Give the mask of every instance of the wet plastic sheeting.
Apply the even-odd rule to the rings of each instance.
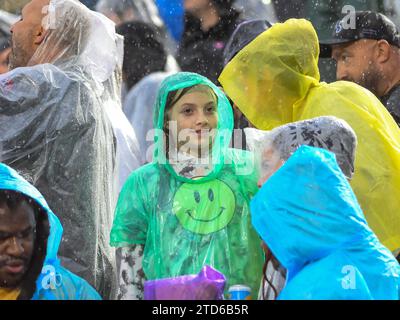
[[[106,298],[113,296],[115,280],[114,252],[108,244],[116,195],[113,184],[115,177],[115,143],[112,126],[103,107],[110,99],[118,100],[114,86],[118,52],[113,23],[102,16],[89,11],[86,7],[73,0],[53,0],[50,9],[54,13],[53,25],[47,37],[39,47],[29,63],[29,67],[18,68],[0,77],[0,134],[1,160],[17,170],[26,177],[39,189],[61,221],[65,231],[59,254],[62,262],[68,269],[86,279]]]

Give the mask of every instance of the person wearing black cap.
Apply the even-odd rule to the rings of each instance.
[[[272,25],[269,21],[262,19],[254,19],[240,23],[233,33],[225,47],[223,53],[224,67],[236,56],[235,55],[259,35],[271,27]],[[236,148],[246,149],[247,145],[244,131],[241,130],[252,126],[251,125],[248,120],[235,104],[231,101],[233,107],[234,115],[234,135],[232,139],[234,142]],[[238,146],[238,142],[241,144]]]
[[[229,62],[235,55],[260,34],[265,31],[273,25],[269,21],[261,19],[254,19],[252,20],[244,21],[237,26],[225,47],[223,54],[224,60],[224,65],[228,64]]]
[[[182,71],[186,71],[195,72],[205,76],[215,83],[223,67],[223,51],[232,33],[241,21],[241,17],[240,12],[233,8],[233,0],[184,0],[185,16],[185,26],[183,35],[178,50],[177,59]]]
[[[355,25],[351,27],[351,21],[346,17],[337,22],[331,39],[324,41],[320,41],[321,53],[320,57],[332,57],[337,63],[336,76],[338,80],[352,81],[364,87],[374,93],[386,107],[399,126],[400,124],[400,35],[395,24],[383,14],[370,11],[357,11],[355,14]]]

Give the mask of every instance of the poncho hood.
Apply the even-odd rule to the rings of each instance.
[[[224,160],[227,152],[232,134],[233,126],[233,115],[232,108],[228,100],[222,91],[206,78],[198,74],[185,72],[181,72],[174,75],[168,76],[162,83],[156,101],[154,112],[154,126],[157,130],[155,136],[154,160],[159,163],[165,166],[169,172],[179,180],[194,183],[200,183],[215,178],[221,170],[224,164]],[[164,130],[165,110],[167,98],[170,92],[197,85],[202,85],[210,87],[214,92],[217,98],[218,125],[212,148],[212,154],[213,170],[205,177],[196,180],[192,180],[179,175],[174,170],[166,157],[164,149],[165,149],[163,136]]]
[[[302,19],[291,19],[284,23],[277,23],[258,36],[242,50],[228,63],[220,76],[219,81],[222,85],[226,93],[251,122],[258,128],[265,130],[271,129],[283,123],[292,121],[296,102],[303,99],[311,88],[318,85],[320,77],[318,67],[319,46],[317,34],[309,21]],[[275,117],[282,121],[274,121]],[[260,116],[260,114],[269,116]]]
[[[350,186],[338,165],[334,154],[324,149],[305,146],[301,146],[276,173],[271,176],[256,195],[251,202],[252,222],[255,228],[280,262],[290,273],[294,273],[310,262],[323,258],[335,251],[351,245],[355,242],[376,240],[376,237],[368,226],[362,211]]]

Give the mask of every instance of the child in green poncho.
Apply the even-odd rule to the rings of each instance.
[[[225,95],[207,79],[194,73],[179,73],[167,78],[161,86],[155,108],[155,148],[153,161],[137,170],[129,177],[120,194],[111,235],[111,245],[118,247],[119,265],[119,299],[143,299],[143,281],[198,273],[204,265],[210,265],[225,275],[227,281],[225,289],[232,285],[243,284],[251,287],[253,298],[257,294],[263,261],[259,238],[251,226],[249,203],[251,196],[257,192],[256,178],[253,174],[253,161],[248,152],[229,148],[233,125],[232,109]]]

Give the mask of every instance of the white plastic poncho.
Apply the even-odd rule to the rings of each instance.
[[[165,72],[155,72],[145,77],[134,86],[129,92],[124,102],[123,109],[124,112],[131,124],[135,129],[140,148],[141,160],[143,164],[152,161],[152,148],[154,135],[152,135],[153,123],[153,109],[159,89],[163,80],[173,73]]]
[[[106,112],[106,107],[112,101],[119,101],[119,82],[118,67],[120,63],[114,24],[103,16],[90,10],[75,0],[51,0],[44,22],[47,32],[46,38],[34,54],[27,67],[16,69],[0,77],[0,142],[1,160],[17,170],[30,180],[46,198],[52,210],[58,214],[65,231],[59,254],[62,262],[68,269],[86,279],[106,298],[114,297],[115,260],[114,252],[108,244],[116,195],[114,184],[116,173],[115,140],[110,120]]]
[[[116,35],[116,41],[118,50],[117,54],[118,60],[117,68],[108,86],[108,92],[113,92],[108,97],[104,103],[104,106],[111,123],[117,143],[116,150],[116,162],[118,179],[114,179],[118,193],[120,192],[125,182],[131,173],[142,165],[141,158],[140,148],[136,133],[124,112],[123,113],[121,98],[122,74],[123,50],[123,37],[119,35]]]

